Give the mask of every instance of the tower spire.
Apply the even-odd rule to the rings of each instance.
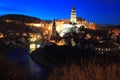
[[[56,23],[54,18],[52,28],[52,33],[51,37],[56,37]]]

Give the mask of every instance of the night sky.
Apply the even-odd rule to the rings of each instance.
[[[100,24],[120,24],[120,0],[0,0],[0,15],[7,14],[22,14],[30,16],[37,17],[41,19],[52,20],[55,18],[56,19],[68,19],[70,18],[70,14],[72,6],[73,5],[75,5],[77,12],[77,16],[80,16],[85,19],[89,21],[87,22],[94,22]]]

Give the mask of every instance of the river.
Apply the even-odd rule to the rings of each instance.
[[[29,55],[31,51],[28,47],[23,47],[21,48],[17,48],[7,51],[7,53],[4,53],[6,54],[0,56],[0,80],[45,80],[47,75],[47,71],[42,67],[36,63],[31,59]]]

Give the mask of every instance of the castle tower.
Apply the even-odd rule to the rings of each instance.
[[[76,15],[76,10],[74,6],[72,6],[71,15],[70,21],[73,23],[76,23],[77,20]]]

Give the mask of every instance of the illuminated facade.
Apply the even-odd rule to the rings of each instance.
[[[94,23],[92,22],[88,24],[89,28],[93,30],[96,30],[97,29],[97,25]]]
[[[71,16],[70,21],[73,23],[71,24],[76,23],[77,19],[76,21],[77,17],[76,14],[76,10],[74,6],[73,5],[71,12]]]
[[[50,27],[51,26],[51,22],[41,21],[38,23],[26,23],[27,26],[34,27]]]

